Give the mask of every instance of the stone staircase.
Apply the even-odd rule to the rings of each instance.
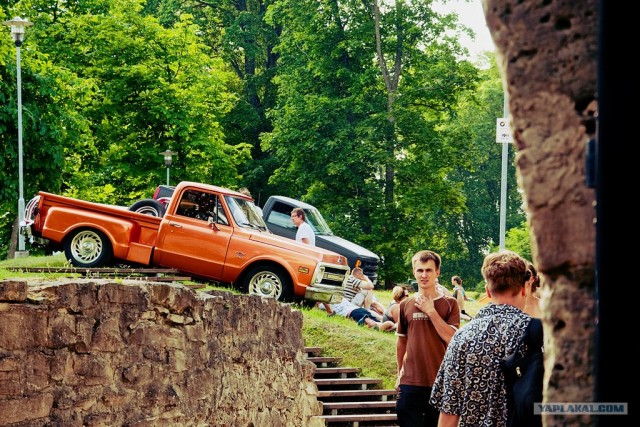
[[[318,389],[318,399],[323,403],[323,413],[320,417],[328,427],[398,426],[395,410],[395,403],[396,391],[392,389],[381,389],[380,385],[382,381],[378,379],[359,376],[361,368],[340,366],[341,357],[328,357],[322,355],[322,347],[304,347],[308,360],[316,363],[316,371],[314,379]]]

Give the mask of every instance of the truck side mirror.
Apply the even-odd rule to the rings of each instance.
[[[213,217],[209,216],[207,222],[209,226],[210,226],[212,230],[217,231],[219,230],[215,222]]]

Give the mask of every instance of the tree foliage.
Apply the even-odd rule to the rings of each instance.
[[[10,4],[0,3],[0,17],[21,15],[33,22],[22,49],[26,198],[41,189],[105,203],[126,204],[149,195],[154,187],[165,180],[161,152],[167,149],[177,152],[171,170],[172,181],[194,180],[232,187],[248,186],[259,202],[276,193],[309,201],[322,211],[335,233],[371,249],[384,259],[380,277],[388,285],[406,280],[411,274],[409,259],[417,249],[432,248],[443,255],[442,277],[459,274],[469,283],[477,283],[483,256],[499,238],[500,145],[495,143],[495,118],[502,115],[503,95],[495,64],[483,70],[463,59],[464,51],[455,38],[460,29],[455,16],[435,13],[432,0],[377,0],[367,3],[350,0],[246,0],[242,2],[185,0],[99,0],[67,1],[23,0]],[[9,172],[17,162],[15,49],[8,36],[0,39],[0,142],[5,153],[0,163]],[[13,172],[3,175],[0,196],[2,237],[8,237],[16,210],[17,177]],[[510,152],[507,228],[520,228],[524,218]]]
[[[477,70],[467,62],[457,60],[458,44],[443,39],[445,31],[452,22],[449,17],[441,17],[430,9],[431,1],[413,2],[409,8],[403,1],[387,3],[383,9],[352,1],[313,2],[306,0],[285,0],[271,7],[268,19],[283,30],[276,51],[280,55],[279,70],[275,80],[278,86],[278,105],[269,113],[273,120],[273,132],[263,135],[264,144],[280,165],[269,182],[280,185],[287,183],[289,194],[306,200],[322,208],[335,231],[372,249],[384,258],[383,276],[391,282],[404,280],[407,276],[407,261],[418,248],[440,249],[447,236],[432,225],[440,214],[460,209],[462,199],[458,185],[447,179],[447,170],[458,165],[459,159],[450,149],[439,128],[452,118],[451,104],[463,93],[473,88],[477,79]]]
[[[168,26],[173,25],[182,14],[190,14],[198,25],[200,40],[209,47],[210,54],[221,59],[237,77],[233,90],[237,97],[237,101],[232,109],[221,119],[220,123],[224,131],[226,143],[232,145],[246,143],[251,145],[251,158],[238,165],[242,185],[252,189],[254,194],[271,194],[266,183],[275,166],[273,160],[265,153],[260,144],[260,133],[271,131],[271,122],[266,116],[266,111],[273,107],[275,99],[275,90],[273,79],[276,73],[277,55],[273,49],[278,40],[279,28],[268,25],[264,18],[267,10],[274,1],[270,0],[215,1],[187,0],[153,0],[146,2],[145,13],[156,16],[163,25]]]
[[[444,132],[451,144],[457,147],[460,159],[465,159],[461,166],[450,170],[449,179],[459,184],[464,197],[464,208],[446,218],[442,225],[448,230],[447,248],[443,252],[443,257],[447,259],[446,268],[447,277],[458,274],[471,286],[483,283],[480,270],[484,256],[496,246],[500,239],[500,208],[502,153],[502,145],[495,142],[496,129],[495,124],[496,118],[503,115],[504,94],[495,61],[489,61],[490,67],[481,72],[482,81],[475,90],[460,98],[456,106],[457,118],[449,124]],[[509,147],[507,170],[507,229],[520,225],[524,218],[521,198],[516,183],[513,147]]]

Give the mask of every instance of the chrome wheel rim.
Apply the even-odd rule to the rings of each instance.
[[[74,259],[81,261],[84,263],[90,263],[96,260],[102,253],[104,249],[102,240],[96,232],[92,231],[81,231],[72,240],[71,245],[71,249]]]
[[[249,283],[249,294],[264,297],[274,298],[278,299],[282,295],[283,289],[283,284],[280,278],[275,273],[267,271],[263,271],[258,273],[252,277]]]

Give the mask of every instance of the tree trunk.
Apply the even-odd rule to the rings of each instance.
[[[12,228],[10,243],[7,255],[7,259],[14,259],[15,257],[15,253],[17,248],[18,236],[19,224],[19,220],[18,216],[16,216]]]

